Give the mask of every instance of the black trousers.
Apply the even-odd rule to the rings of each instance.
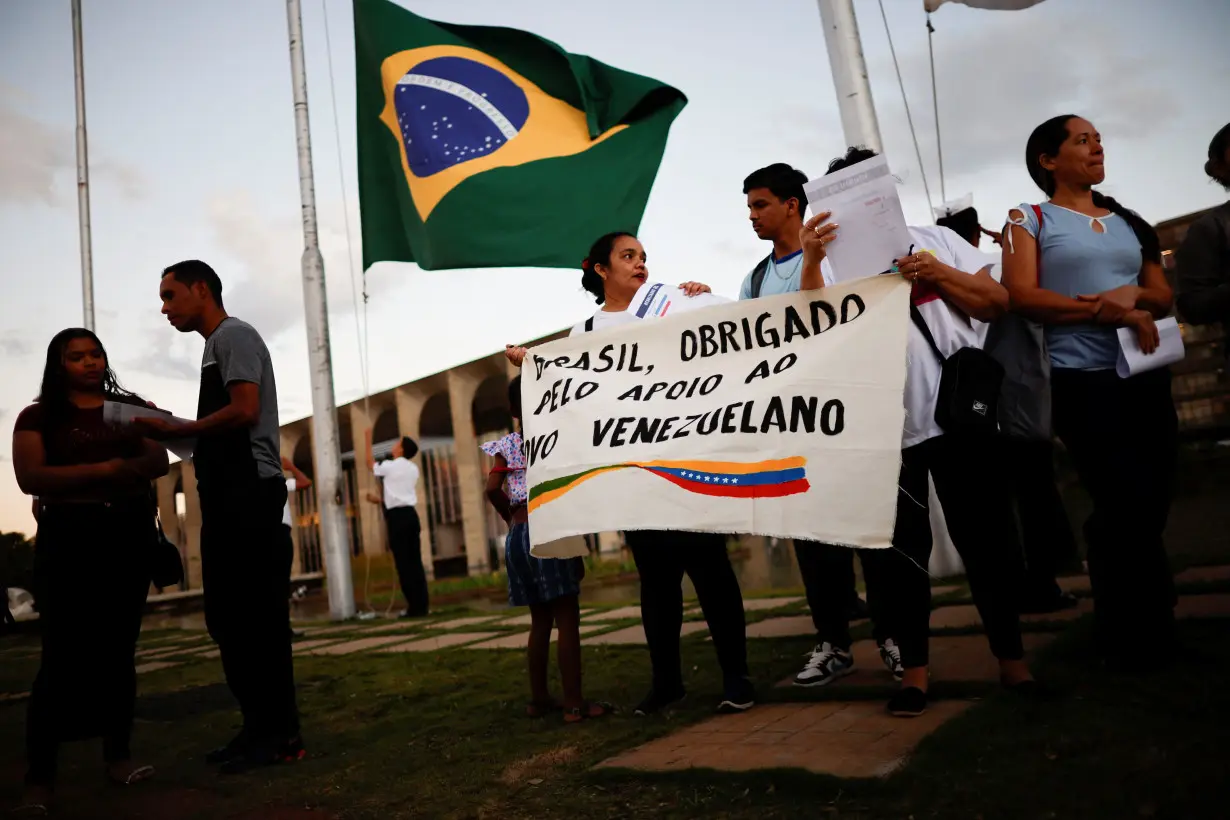
[[[113,763],[129,759],[136,692],[135,651],[150,578],[147,552],[154,538],[153,511],[147,499],[111,504],[46,504],[40,515],[36,544],[34,590],[42,636],[41,660],[28,705],[26,735],[27,783],[50,786],[55,779],[58,747],[61,742],[103,736],[105,760]]]
[[[1019,620],[1019,548],[1008,497],[1003,491],[993,442],[983,439],[944,434],[903,450],[898,502],[892,549],[864,551],[864,567],[874,568],[868,577],[870,599],[880,598],[879,612],[880,628],[900,645],[903,666],[909,668],[927,665],[931,594],[928,567],[932,544],[927,476],[930,472],[943,510],[949,534],[964,564],[974,603],[979,613],[993,654],[1001,660],[1017,660],[1024,656]]]
[[[287,494],[283,478],[254,480],[226,486],[199,488],[202,517],[201,550],[206,626],[218,646],[226,680],[241,709],[245,731],[256,741],[278,742],[298,735],[299,725],[294,681],[289,612],[289,588],[293,546],[289,531],[281,522]]]
[[[1027,598],[1044,599],[1058,596],[1061,591],[1056,581],[1059,571],[1074,561],[1077,555],[1077,545],[1056,482],[1054,463],[1054,446],[1051,441],[1004,437],[1000,441],[1004,459],[1004,477],[1015,505],[1023,550],[1024,568],[1023,593]]]
[[[848,617],[857,594],[854,567],[854,556],[858,552],[862,564],[875,640],[880,643],[891,637],[883,627],[881,584],[874,576],[880,567],[872,550],[860,550],[818,542],[796,540],[794,544],[796,557],[817,637],[817,644],[828,642],[838,649],[849,651],[851,644]]]
[[[407,614],[411,616],[426,616],[429,610],[428,584],[421,557],[421,524],[415,506],[405,506],[385,509],[389,546],[393,556],[403,594],[407,603]]]
[[[1099,647],[1108,654],[1126,655],[1135,646],[1164,647],[1173,641],[1175,590],[1163,539],[1173,494],[1177,452],[1177,418],[1171,394],[1169,370],[1158,370],[1121,380],[1113,371],[1055,370],[1052,375],[1054,425],[1093,501],[1093,511],[1084,527],[1090,578],[1095,604],[1095,623]]]
[[[626,537],[639,573],[642,619],[651,660],[654,690],[666,693],[682,687],[680,636],[683,620],[682,576],[686,573],[691,580],[711,635],[725,683],[729,684],[747,677],[746,628],[741,591],[727,552],[725,536],[719,534],[646,530],[626,532]]]

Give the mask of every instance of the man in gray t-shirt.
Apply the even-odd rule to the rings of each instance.
[[[276,384],[270,354],[258,332],[250,325],[234,317],[226,317],[207,337],[202,359],[198,420],[225,411],[232,402],[231,389],[237,385],[248,385],[256,389],[256,421],[249,426],[200,436],[194,456],[199,482],[244,480],[250,477],[282,479]]]
[[[236,773],[303,757],[295,698],[288,603],[292,544],[290,532],[282,523],[287,491],[281,467],[276,386],[270,353],[257,331],[248,324],[225,314],[221,281],[206,263],[191,259],[165,269],[160,287],[162,312],[179,332],[197,332],[206,340],[202,362],[197,421],[178,427],[163,419],[141,420],[149,436],[165,438],[195,438],[194,464],[201,507],[201,553],[206,626],[219,647],[227,682],[243,713],[243,727],[235,739],[205,756],[208,762],[220,764],[224,773]]]

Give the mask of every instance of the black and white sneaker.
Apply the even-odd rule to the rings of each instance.
[[[901,681],[904,673],[904,668],[902,664],[900,649],[893,639],[888,639],[878,647],[882,661],[895,680]]]
[[[814,648],[802,671],[796,676],[793,682],[795,686],[811,688],[826,685],[839,678],[849,674],[853,671],[853,660],[850,652],[833,647],[831,643],[825,642]]]
[[[724,699],[718,704],[717,711],[721,714],[736,714],[746,711],[755,705],[756,697],[755,688],[749,679],[743,678],[727,684]]]
[[[677,690],[666,692],[660,692],[656,689],[652,689],[632,713],[636,716],[643,717],[660,712],[669,706],[682,700],[686,695],[685,689],[681,686]]]

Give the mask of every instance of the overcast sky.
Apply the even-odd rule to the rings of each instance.
[[[201,339],[177,335],[158,314],[157,283],[162,267],[186,257],[208,260],[225,280],[227,308],[262,331],[274,355],[283,421],[311,413],[301,285],[298,184],[284,3],[244,0],[86,0],[84,16],[97,325],[123,383],[180,415],[194,412]],[[1025,12],[988,12],[947,4],[934,16],[940,116],[949,199],[972,192],[985,225],[995,227],[1009,206],[1040,197],[1022,167],[1023,144],[1031,128],[1053,114],[1075,112],[1090,117],[1105,135],[1109,191],[1154,222],[1209,206],[1224,198],[1200,171],[1209,139],[1230,115],[1230,56],[1223,37],[1230,28],[1230,4],[1223,1],[1049,0]],[[845,148],[815,0],[677,2],[570,0],[403,0],[408,9],[439,20],[522,27],[564,47],[675,85],[691,99],[674,127],[641,230],[655,279],[700,280],[733,297],[746,271],[766,252],[748,226],[740,182],[750,170],[784,160],[815,176]],[[57,330],[82,323],[74,166],[73,65],[69,0],[0,0],[0,529],[33,530],[28,508],[11,475],[12,420],[37,392],[47,342]],[[574,323],[594,308],[579,288],[580,271],[508,270],[423,272],[410,265],[380,264],[368,271],[372,388],[384,389]],[[348,0],[303,0],[319,213],[326,261],[337,398],[342,404],[363,394],[348,252],[359,265],[351,11]],[[887,154],[898,176],[909,222],[931,222],[877,2],[855,1]],[[938,199],[936,147],[922,0],[884,0],[934,196]],[[339,122],[332,115],[324,20],[328,9]],[[355,242],[347,248],[339,156]]]

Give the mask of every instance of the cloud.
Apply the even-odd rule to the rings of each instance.
[[[33,349],[29,342],[11,331],[9,331],[0,336],[0,353],[7,359],[23,357],[27,356],[33,353]]]
[[[72,130],[44,123],[22,112],[16,104],[25,97],[11,88],[0,85],[0,201],[21,204],[39,203],[54,207],[66,205],[75,199],[71,194],[76,181],[66,183],[62,178],[66,172],[76,176],[75,137]],[[90,172],[93,179],[113,184],[125,199],[134,200],[142,197],[145,186],[143,178],[134,167],[103,155],[90,161]]]
[[[131,370],[166,379],[196,381],[200,375],[200,363],[187,348],[187,344],[172,344],[168,349],[166,328],[157,330],[146,330],[144,335],[146,342],[142,347],[143,352],[139,356],[128,359],[123,363],[125,371]]]
[[[214,195],[206,204],[206,221],[213,234],[214,245],[229,258],[208,260],[221,276],[227,312],[252,324],[273,348],[275,336],[303,326],[303,290],[300,263],[303,240],[297,209],[281,219],[272,219],[262,212],[249,192],[241,190]],[[145,331],[142,354],[124,361],[124,369],[168,379],[197,379],[199,375],[199,347],[179,339],[168,347],[165,326]],[[335,324],[353,312],[355,305],[346,258],[347,250],[344,231],[321,225],[320,238],[325,264],[330,320]],[[384,266],[368,274],[368,291],[371,299],[389,291],[401,271],[394,266]],[[352,214],[352,226],[358,226],[358,214]],[[334,328],[333,335],[350,330]]]
[[[1080,15],[1067,16],[1059,26],[1053,14],[989,14],[975,37],[941,29],[935,34],[936,70],[946,177],[969,175],[1007,164],[1021,166],[1027,135],[1036,125],[1059,113],[1079,113],[1090,117],[1103,133],[1114,139],[1142,139],[1164,128],[1180,112],[1166,76],[1158,76],[1156,62],[1126,51],[1123,39],[1103,20],[1099,22]],[[900,26],[895,33],[910,108],[929,175],[936,171],[936,137],[926,44],[903,48]],[[891,59],[885,54],[870,66],[882,132],[896,155],[909,157],[908,165],[916,163]]]
[[[228,269],[217,266],[224,283],[224,298],[228,312],[249,322],[268,338],[302,324],[304,313],[301,262],[303,236],[297,208],[285,217],[273,220],[260,211],[247,191],[235,191],[213,197],[208,203],[207,218],[217,244],[239,266]],[[351,312],[355,306],[350,279],[345,232],[330,227],[322,219],[319,234],[328,291],[328,301],[331,318]],[[368,293],[373,297],[387,290],[391,273],[374,271],[368,275]],[[358,213],[351,218],[357,244]],[[362,274],[356,266],[356,276]]]

